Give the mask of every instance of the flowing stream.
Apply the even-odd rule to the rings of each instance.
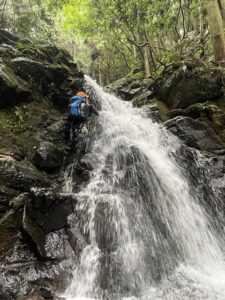
[[[78,203],[77,208],[80,219],[79,226],[81,231],[88,241],[81,253],[79,263],[74,267],[73,276],[64,295],[67,299],[166,299],[170,300],[201,299],[225,299],[225,267],[222,243],[210,223],[205,211],[200,205],[198,199],[194,194],[185,177],[185,171],[175,161],[173,153],[179,146],[179,141],[161,126],[145,116],[144,110],[132,108],[132,103],[123,101],[111,94],[107,93],[91,79],[87,76],[88,85],[93,89],[101,108],[95,131],[97,136],[92,138],[90,153],[94,170],[87,186],[77,193]],[[66,192],[71,192],[69,183]]]

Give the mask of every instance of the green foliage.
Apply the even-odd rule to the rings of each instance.
[[[7,28],[29,36],[49,41],[55,41],[70,52],[85,72],[90,74],[103,84],[107,84],[129,73],[134,67],[146,72],[146,66],[149,65],[150,71],[150,76],[156,76],[166,65],[176,61],[195,58],[201,59],[208,50],[207,24],[204,16],[202,0],[159,0],[155,1],[145,0],[78,0],[7,0],[8,6],[2,13],[2,23]]]
[[[16,106],[10,109],[11,110],[6,110],[1,112],[0,125],[1,131],[5,134],[17,134],[23,132],[25,131],[23,130],[31,129],[32,127],[30,123],[28,122],[29,116],[28,111],[26,105],[21,105],[23,106]]]
[[[59,11],[58,10],[62,9],[64,5],[69,1],[67,0],[45,0],[44,3],[45,6],[48,11],[50,11],[55,14]]]
[[[218,107],[216,103],[210,103],[208,104],[204,106],[203,105],[203,109],[209,109],[215,112],[218,111]]]
[[[180,0],[160,0],[156,1],[142,0],[128,0],[124,1],[120,0],[68,0],[59,14],[62,32],[72,37],[76,49],[80,49],[75,54],[76,58],[84,60],[87,68],[89,65],[89,72],[93,74],[93,66],[98,75],[97,78],[101,81],[99,77],[104,77],[103,83],[107,83],[125,75],[136,67],[144,67],[144,48],[140,46],[147,42],[148,52],[148,62],[150,66],[152,76],[157,73],[159,67],[180,59],[186,55],[192,55],[192,53],[196,53],[195,57],[199,57],[203,54],[201,46],[196,50],[190,49],[190,44],[196,45],[196,40],[192,41],[188,35],[188,33],[198,29],[199,23],[195,24],[195,19],[199,17],[199,10],[201,6],[201,0],[195,0],[190,1]],[[90,59],[93,49],[89,48],[90,43],[94,43],[100,54],[98,60],[94,61]],[[86,60],[81,54],[85,52]],[[80,45],[83,40],[83,46]]]
[[[46,1],[49,3],[45,3],[45,1],[35,0],[16,0],[18,1],[11,0],[7,0],[6,5],[1,7],[2,11],[0,11],[1,15],[1,24],[3,28],[10,30],[23,35],[27,37],[34,37],[39,39],[51,41],[55,39],[55,33],[54,14],[55,10],[51,9],[51,3],[53,6],[53,2],[58,2],[56,1]],[[66,1],[57,1],[62,3],[55,6],[58,8],[61,7]]]
[[[28,113],[26,109],[26,106],[16,106],[15,108],[14,115],[15,113],[15,118],[14,131],[22,131],[26,129],[31,128],[31,126],[27,123]]]

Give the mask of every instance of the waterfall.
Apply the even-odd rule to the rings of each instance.
[[[123,101],[111,94],[107,93],[90,78],[86,77],[87,83],[93,90],[101,107],[95,130],[98,134],[93,139],[90,150],[94,170],[91,174],[90,182],[76,195],[78,200],[77,211],[80,220],[78,226],[88,241],[80,255],[80,260],[74,268],[72,279],[65,293],[66,299],[103,299],[120,299],[125,298],[156,299],[225,299],[225,271],[224,256],[222,252],[222,243],[214,230],[204,209],[200,205],[185,176],[185,171],[176,162],[173,154],[179,147],[179,140],[168,132],[161,126],[145,116],[144,110],[133,108],[131,103]]]

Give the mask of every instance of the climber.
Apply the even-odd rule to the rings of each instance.
[[[83,165],[81,161],[82,157],[85,153],[87,142],[88,133],[87,122],[88,118],[93,113],[98,116],[98,113],[93,106],[89,104],[87,99],[88,95],[83,91],[77,93],[71,98],[68,111],[68,115],[65,126],[65,134],[67,146],[70,143],[71,148],[75,150],[74,153],[74,157],[76,162],[75,167],[77,169],[82,170],[84,169]],[[76,146],[74,149],[74,143],[75,142]]]
[[[87,100],[88,96],[85,92],[81,91],[76,93],[75,94],[75,95],[71,98],[68,111],[68,114],[65,126],[65,133],[66,143],[68,144],[71,140],[71,128],[72,130],[72,135],[75,131],[79,131],[83,125],[87,123],[87,121],[88,117],[92,115],[93,112],[96,116],[98,113],[93,106],[89,104]]]

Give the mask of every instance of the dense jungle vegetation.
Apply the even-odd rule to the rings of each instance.
[[[106,85],[131,72],[143,71],[147,77],[156,75],[171,63],[176,61],[198,59],[208,62],[216,62],[222,64],[225,57],[224,21],[225,15],[224,11],[225,5],[225,0],[138,0],[44,0],[1,0],[0,6],[1,20],[1,27],[10,31],[18,33],[31,38],[38,38],[40,42],[47,41],[53,42],[65,48],[72,54],[83,70],[98,80],[101,84]]]

